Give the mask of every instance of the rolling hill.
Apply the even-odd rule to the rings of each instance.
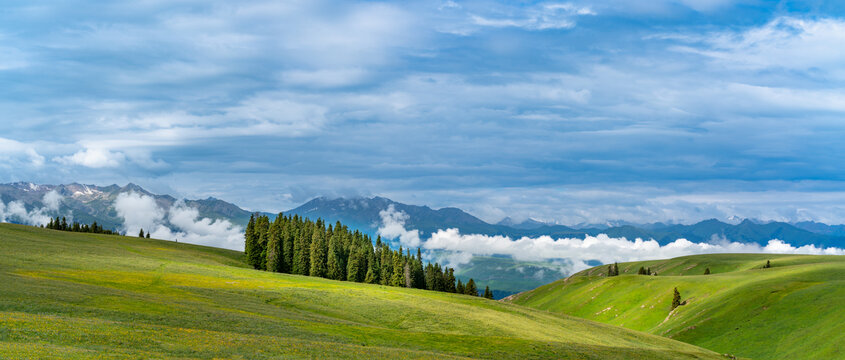
[[[483,358],[676,359],[715,359],[723,357],[711,351],[670,339],[563,315],[462,295],[344,282],[244,269],[241,252],[156,240],[54,231],[20,225],[0,224],[0,347],[0,358],[124,359],[129,358],[185,359],[236,358],[263,359],[302,358]]]
[[[764,254],[714,254],[682,257],[666,260],[619,263],[620,276],[606,277],[608,265],[591,268],[559,281],[510,297],[506,301],[548,311],[571,315],[659,335],[704,347],[719,352],[757,359],[845,359],[845,335],[842,328],[845,314],[845,256],[770,255]],[[686,304],[670,312],[673,288],[678,289]],[[649,268],[659,276],[635,275],[640,267]],[[772,268],[761,269],[767,260],[771,261]],[[711,275],[703,275],[707,267],[712,271]]]
[[[621,222],[612,222],[599,227],[576,229],[561,225],[550,225],[534,220],[519,222],[507,218],[496,224],[490,224],[460,209],[451,207],[435,209],[429,207],[405,204],[381,197],[333,198],[319,197],[286,212],[314,219],[321,218],[331,223],[339,221],[374,237],[383,223],[381,212],[391,207],[407,215],[404,226],[407,230],[419,229],[421,241],[426,241],[431,233],[442,229],[457,228],[463,234],[501,235],[517,239],[521,237],[583,238],[587,235],[595,236],[604,233],[612,237],[654,239],[663,245],[682,237],[694,242],[732,241],[765,245],[769,240],[780,239],[794,246],[807,245],[845,247],[845,238],[839,236],[837,227],[816,223],[802,223],[803,228],[780,222],[760,223],[748,220],[733,224],[710,220],[688,225],[647,224],[639,225]],[[41,221],[53,216],[68,216],[70,220],[86,223],[96,222],[108,229],[128,231],[123,217],[118,213],[115,202],[120,194],[131,192],[152,198],[162,212],[182,203],[197,210],[198,219],[225,220],[245,227],[251,212],[227,202],[212,198],[201,200],[180,200],[168,195],[154,194],[135,184],[102,186],[78,184],[58,185],[47,185],[19,182],[0,185],[0,201],[6,204],[17,202],[31,212],[42,214]],[[465,282],[472,277],[481,287],[490,286],[497,299],[509,295],[537,287],[565,276],[557,260],[526,262],[495,255],[487,257],[476,256],[456,269],[456,276]],[[237,249],[238,242],[229,242],[230,234],[217,231],[193,236],[204,239],[201,243]],[[173,224],[169,216],[164,216],[160,223],[175,233],[195,233],[198,228],[191,224]],[[5,216],[0,203],[0,221],[35,224],[31,219],[27,221],[13,215]],[[47,196],[52,193],[61,197],[54,207],[47,207]],[[451,254],[433,254],[445,258]],[[199,230],[210,230],[201,225]]]

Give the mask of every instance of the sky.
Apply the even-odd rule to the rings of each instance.
[[[845,3],[830,1],[659,0],[640,2],[614,0],[547,2],[519,1],[217,1],[213,0],[47,1],[7,1],[0,10],[0,182],[139,184],[151,191],[189,198],[217,197],[251,210],[283,211],[317,196],[382,196],[410,204],[459,207],[488,221],[531,218],[564,224],[599,223],[612,220],[689,223],[705,219],[735,217],[787,221],[815,220],[835,224],[845,223],[845,58]]]

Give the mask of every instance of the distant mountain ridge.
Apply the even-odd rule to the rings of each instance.
[[[578,227],[550,224],[531,219],[518,223],[508,217],[495,224],[488,223],[460,209],[452,207],[433,209],[427,206],[410,205],[379,196],[375,197],[339,198],[318,197],[285,212],[315,219],[320,218],[331,223],[338,221],[374,235],[382,224],[381,212],[392,206],[395,210],[407,214],[405,228],[419,230],[422,240],[441,229],[456,228],[464,234],[502,235],[513,238],[542,236],[582,238],[586,235],[606,234],[613,237],[653,239],[664,245],[680,238],[695,242],[731,241],[764,245],[771,239],[780,239],[794,246],[812,245],[828,247],[845,247],[845,225],[830,225],[814,222],[801,222],[794,224],[782,222],[759,222],[746,219],[735,224],[712,219],[689,225],[656,223],[652,224],[635,224],[623,222],[607,222],[608,226]],[[5,203],[21,201],[28,210],[45,207],[44,195],[54,190],[63,197],[57,215],[70,214],[77,221],[88,223],[96,221],[108,228],[118,228],[123,223],[112,205],[119,193],[133,192],[153,197],[159,206],[167,209],[179,200],[172,196],[154,194],[135,184],[100,186],[74,183],[65,185],[47,185],[20,182],[0,185],[0,199]],[[251,213],[234,204],[213,198],[184,201],[188,206],[197,208],[201,216],[213,219],[226,219],[236,224],[245,225]]]
[[[629,224],[606,227],[575,228],[562,225],[552,225],[533,220],[517,223],[508,217],[496,224],[490,224],[459,209],[449,207],[436,210],[426,206],[407,205],[381,197],[362,198],[317,198],[286,212],[308,217],[319,217],[330,222],[340,221],[374,233],[382,223],[379,212],[391,206],[409,215],[404,227],[419,230],[424,238],[437,230],[455,228],[466,234],[502,235],[514,238],[543,236],[582,238],[586,235],[606,234],[613,237],[653,239],[664,245],[681,238],[694,242],[727,241],[765,245],[772,239],[778,239],[795,246],[813,245],[828,247],[845,247],[845,236],[840,235],[840,227],[845,234],[845,226],[835,226],[817,223],[799,223],[798,226],[783,222],[760,222],[746,219],[734,225],[714,219],[706,220],[690,225],[667,224],[659,223],[640,225]]]
[[[91,223],[95,221],[109,229],[118,229],[124,223],[114,208],[114,201],[120,193],[135,193],[153,197],[157,205],[164,209],[168,209],[179,200],[172,196],[154,194],[135,184],[130,183],[122,187],[117,185],[101,186],[80,184],[76,183],[59,185],[45,185],[22,182],[0,184],[0,199],[5,203],[16,201],[23,203],[27,211],[48,207],[44,202],[44,196],[48,193],[54,191],[62,197],[57,211],[49,211],[46,215],[55,216],[69,216],[75,221],[83,223]],[[212,219],[224,219],[229,220],[236,224],[246,225],[251,213],[233,204],[210,197],[206,199],[194,200],[184,200],[185,204],[198,210],[200,216]]]

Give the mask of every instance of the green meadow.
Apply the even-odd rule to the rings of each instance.
[[[438,292],[345,282],[246,269],[240,252],[164,241],[115,236],[63,232],[18,225],[0,224],[0,358],[25,359],[51,358],[72,359],[201,359],[378,358],[475,358],[510,359],[570,358],[581,359],[715,359],[724,357],[709,350],[659,336],[546,311],[473,297]]]
[[[567,278],[512,297],[509,302],[539,309],[589,319],[675,339],[719,352],[757,359],[845,359],[845,268],[845,256],[772,255],[768,254],[714,254],[683,257],[665,260],[619,263],[620,276],[606,277],[608,266],[594,267]],[[685,304],[672,311],[671,306],[674,288],[678,289]],[[657,276],[636,275],[641,266],[651,269]],[[767,260],[771,261],[771,268],[763,268]],[[703,275],[708,267],[711,275]]]

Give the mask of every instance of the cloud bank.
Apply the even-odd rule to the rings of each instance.
[[[811,245],[796,247],[777,239],[771,239],[765,247],[758,244],[731,242],[725,239],[714,238],[710,243],[695,243],[681,238],[663,246],[654,240],[615,238],[602,234],[595,236],[587,236],[583,239],[573,238],[562,238],[554,239],[548,236],[542,236],[534,238],[524,237],[514,240],[509,237],[472,234],[466,235],[460,233],[458,229],[437,230],[423,245],[424,249],[448,251],[459,255],[448,259],[464,259],[467,263],[472,258],[466,254],[487,256],[494,255],[506,255],[520,261],[544,261],[564,259],[569,260],[572,265],[571,271],[579,271],[590,267],[586,261],[597,260],[603,263],[634,261],[671,258],[688,255],[715,253],[759,253],[833,255],[845,255],[845,249],[835,248],[821,248]]]
[[[195,244],[221,247],[236,250],[243,250],[243,228],[227,220],[217,219],[201,218],[198,209],[188,206],[183,201],[179,201],[172,205],[169,209],[165,209],[158,205],[153,197],[133,192],[119,194],[114,203],[118,215],[124,219],[122,230],[131,236],[140,232],[141,229],[149,233],[151,237],[159,239],[174,240]]]
[[[47,213],[57,213],[63,197],[57,191],[53,190],[44,195],[42,202],[45,207],[27,210],[23,202],[19,201],[13,201],[6,204],[0,200],[0,222],[14,222],[37,226],[41,225],[45,225],[50,222],[51,216]]]
[[[394,239],[398,238],[401,245],[407,248],[419,247],[421,243],[419,230],[407,230],[404,225],[409,218],[409,215],[402,211],[397,211],[392,203],[388,208],[379,212],[383,224],[377,231],[379,235],[386,239]]]

